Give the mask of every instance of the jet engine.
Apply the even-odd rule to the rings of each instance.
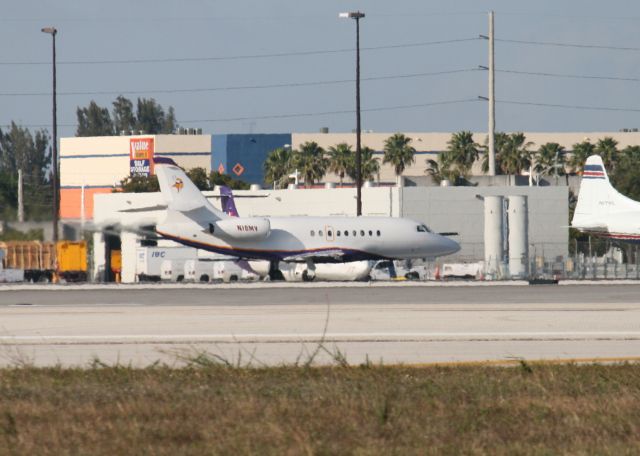
[[[226,219],[220,220],[210,225],[210,231],[214,236],[227,237],[239,240],[257,240],[266,238],[270,232],[270,223],[268,219],[255,217],[232,217]]]

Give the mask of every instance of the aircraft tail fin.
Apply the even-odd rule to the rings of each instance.
[[[230,216],[238,218],[239,214],[236,208],[232,191],[229,187],[225,186],[220,186],[219,189],[221,197],[221,204],[223,212],[224,212]]]
[[[611,214],[633,211],[640,211],[640,203],[633,200],[619,193],[610,183],[603,161],[599,155],[592,155],[586,160],[582,176],[576,209],[571,224],[574,228],[587,230],[601,229],[607,226],[606,217]]]
[[[161,193],[167,204],[169,210],[184,213],[194,212],[204,208],[207,212],[211,213],[214,218],[219,219],[226,218],[227,215],[214,208],[186,174],[172,159],[165,157],[154,157],[154,168],[159,182]]]

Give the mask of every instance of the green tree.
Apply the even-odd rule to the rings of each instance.
[[[299,150],[294,150],[292,154],[292,162],[293,168],[297,169],[303,178],[306,187],[311,187],[316,182],[321,180],[326,173],[330,161],[325,157],[325,153],[324,149],[314,142],[310,141],[301,145]]]
[[[25,215],[26,219],[37,220],[49,219],[51,215],[50,208],[52,197],[52,190],[49,178],[51,159],[48,146],[49,138],[45,130],[36,131],[34,136],[28,129],[19,126],[12,122],[10,128],[6,133],[0,130],[0,177],[4,184],[0,188],[3,194],[0,198],[0,203],[3,207],[2,212],[6,215],[15,213],[17,208],[17,180],[18,170],[22,170],[23,176],[23,188]]]
[[[226,174],[222,174],[216,171],[212,171],[209,176],[209,180],[211,185],[226,186],[234,190],[246,190],[250,188],[250,184],[247,183],[241,180],[235,179],[230,176]]]
[[[524,134],[519,132],[510,134],[502,133],[496,133],[495,138],[495,148],[496,174],[516,175],[520,175],[522,171],[530,168],[531,164],[531,152],[529,149],[533,143],[527,142]],[[482,164],[483,172],[488,172],[488,147],[485,145],[483,154],[484,156]]]
[[[109,136],[114,134],[114,128],[108,109],[98,106],[95,101],[92,100],[87,108],[82,108],[78,107],[76,111],[78,124],[76,134],[77,137],[96,136]]]
[[[116,99],[113,103],[113,107],[112,114],[115,133],[118,134],[123,131],[127,134],[136,128],[137,121],[133,111],[133,103],[128,99],[120,95]]]
[[[616,166],[618,158],[617,141],[610,137],[606,137],[599,140],[596,144],[595,149],[595,153],[601,156],[606,169],[610,173],[615,173]]]
[[[340,186],[343,187],[343,180],[350,166],[354,160],[352,147],[345,143],[340,143],[335,146],[331,146],[328,150],[329,162],[329,171],[337,174],[340,180]]]
[[[541,146],[535,155],[535,164],[534,169],[536,173],[546,176],[557,175],[565,175],[565,151],[563,147],[557,143],[546,143]]]
[[[394,169],[396,176],[400,176],[404,171],[407,166],[414,163],[416,150],[411,145],[412,139],[400,133],[396,133],[384,141],[384,154],[383,163],[391,163]]]
[[[640,200],[640,146],[628,146],[619,153],[617,166],[612,176],[610,173],[610,178],[613,184],[619,192],[635,200]]]
[[[455,167],[458,176],[465,179],[469,177],[473,165],[478,158],[480,153],[479,146],[473,139],[473,133],[469,131],[462,131],[454,133],[448,143],[448,149],[444,152],[446,155],[441,163],[445,163],[452,167]]]
[[[119,188],[112,191],[116,192],[135,193],[156,192],[160,191],[157,176],[153,175],[148,176],[140,175],[132,175],[126,177],[120,181]]]
[[[211,190],[211,188],[206,169],[202,167],[196,167],[186,171],[186,174],[189,178],[196,186],[196,187],[202,191]]]
[[[263,165],[265,182],[269,185],[274,185],[274,187],[281,188],[286,187],[288,181],[288,177],[292,169],[291,149],[287,148],[277,148],[269,153]]]
[[[445,152],[439,154],[436,160],[432,159],[427,159],[426,162],[427,166],[425,172],[432,177],[434,181],[438,184],[445,180],[451,182],[455,185],[457,185],[461,177],[458,169],[452,165],[449,159],[449,155]]]
[[[366,146],[361,148],[361,164],[362,178],[363,182],[373,180],[378,174],[380,170],[380,160],[374,157],[374,150]],[[355,157],[352,156],[351,159],[347,165],[346,173],[352,180],[356,181],[356,172]]]
[[[142,131],[148,134],[153,134],[164,133],[169,134],[174,132],[175,128],[175,114],[173,108],[169,108],[169,113],[166,117],[162,106],[155,101],[155,99],[138,98],[137,103],[136,118],[137,116],[136,129]]]
[[[581,172],[584,167],[587,158],[595,153],[595,145],[591,143],[587,140],[583,141],[583,142],[574,144],[569,158],[567,163],[572,173],[576,173]]]

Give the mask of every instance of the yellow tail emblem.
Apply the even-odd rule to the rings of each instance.
[[[175,188],[179,193],[184,186],[184,184],[181,178],[176,178],[174,184],[171,186]]]

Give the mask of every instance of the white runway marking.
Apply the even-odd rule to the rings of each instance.
[[[400,333],[384,332],[325,333],[262,333],[240,334],[137,334],[77,335],[26,335],[12,336],[8,335],[0,336],[0,342],[53,341],[101,341],[120,340],[133,341],[160,340],[164,341],[195,340],[209,341],[224,340],[279,340],[296,341],[309,339],[317,341],[321,339],[332,340],[336,339],[345,340],[359,339],[374,340],[399,340],[459,338],[488,339],[508,338],[513,339],[583,339],[606,338],[640,338],[640,331],[574,331],[570,332],[558,331],[539,331],[537,332],[405,332]]]

